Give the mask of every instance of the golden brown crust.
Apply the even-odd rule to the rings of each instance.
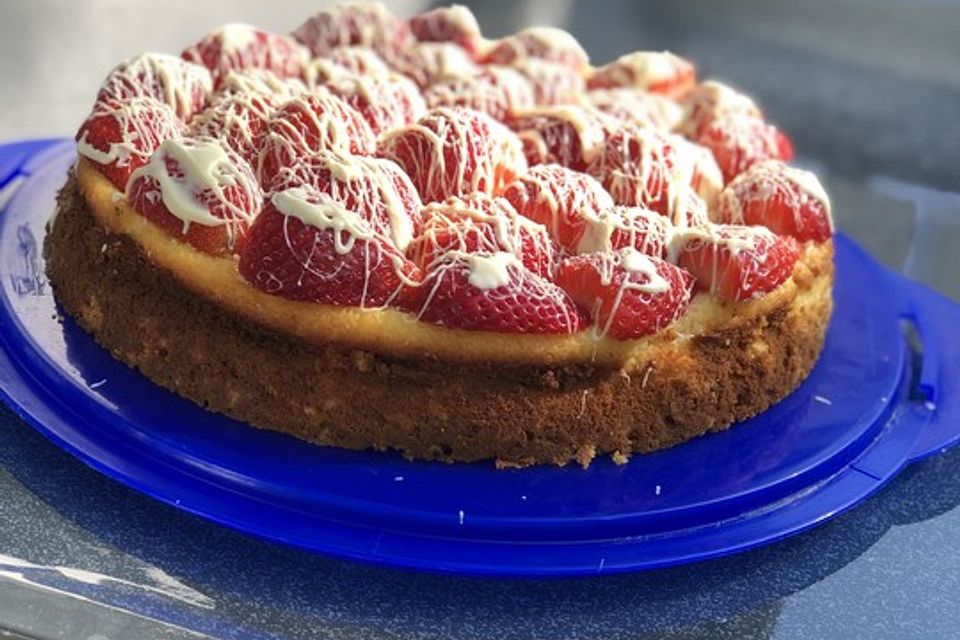
[[[438,357],[385,355],[337,344],[322,344],[270,330],[194,291],[170,271],[159,267],[130,236],[107,229],[92,211],[73,176],[59,196],[58,212],[46,241],[48,272],[59,302],[100,344],[159,384],[212,409],[258,426],[285,432],[313,442],[351,448],[398,449],[410,457],[454,461],[496,459],[501,465],[588,463],[596,455],[651,451],[670,446],[759,413],[786,395],[809,373],[820,351],[831,308],[832,248],[809,249],[788,283],[760,301],[724,307],[726,322],[698,335],[686,335],[682,328],[719,312],[706,301],[694,306],[693,318],[645,345],[641,357],[618,363],[585,360],[564,364],[447,361]]]

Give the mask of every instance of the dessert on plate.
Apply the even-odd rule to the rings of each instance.
[[[353,449],[394,449],[411,458],[453,461],[494,460],[500,466],[577,462],[666,448],[755,415],[782,399],[808,375],[820,351],[831,312],[833,229],[828,198],[815,175],[792,166],[793,145],[750,98],[717,80],[700,80],[692,63],[670,52],[637,51],[596,67],[571,34],[555,28],[529,28],[497,40],[484,37],[468,8],[437,8],[403,20],[376,2],[352,2],[318,12],[287,36],[240,24],[225,25],[175,55],[145,53],[110,71],[76,137],[78,160],[59,196],[45,245],[49,276],[61,307],[117,358],[206,409],[315,443]]]

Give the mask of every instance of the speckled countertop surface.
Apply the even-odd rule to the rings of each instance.
[[[213,637],[236,638],[737,638],[951,638],[960,634],[960,448],[910,467],[875,497],[817,530],[751,553],[698,565],[640,575],[568,581],[494,581],[417,575],[328,559],[252,539],[152,501],[92,471],[46,441],[7,410],[0,408],[0,639],[9,631],[31,637],[85,639]],[[669,47],[694,58],[711,74],[723,75],[749,89],[796,140],[803,160],[825,174],[840,225],[883,261],[960,298],[960,213],[956,167],[960,166],[960,43],[960,6],[947,2],[894,3],[887,0],[797,3],[738,0],[719,14],[706,2],[665,3],[481,2],[474,7],[487,32],[495,35],[530,21],[553,22],[574,30],[597,61],[628,49]],[[70,135],[107,63],[135,52],[144,37],[156,48],[176,49],[179,26],[192,3],[170,0],[161,12],[151,3],[90,2],[68,9],[54,2],[9,2],[0,7],[0,78],[4,87],[0,140],[39,135]],[[198,30],[238,17],[281,30],[305,11],[293,2],[260,3],[239,1],[204,8],[193,18]],[[34,585],[9,577],[18,573],[31,577]],[[51,90],[57,76],[64,78],[62,91]]]

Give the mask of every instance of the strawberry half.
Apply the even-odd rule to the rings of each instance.
[[[738,115],[757,118],[763,118],[759,108],[753,100],[725,84],[711,79],[698,85],[682,100],[683,114],[683,121],[679,129],[680,133],[694,139],[700,136],[709,125],[716,120]]]
[[[363,155],[371,154],[375,150],[376,139],[367,122],[361,114],[345,102],[325,89],[320,88],[286,102],[274,112],[267,124],[267,130],[264,135],[257,168],[258,177],[263,185],[267,185],[281,168],[294,166],[316,152],[326,150]]]
[[[391,13],[382,2],[358,1],[338,4],[329,9],[323,10],[308,19],[292,33],[293,38],[308,48],[314,57],[324,57],[334,48],[344,46],[358,46],[372,48],[389,63],[413,44],[414,39],[409,26]]]
[[[462,47],[448,42],[417,42],[396,64],[396,69],[409,77],[423,90],[436,83],[475,76],[481,72],[481,68],[476,64]]]
[[[535,103],[533,86],[520,72],[508,67],[489,65],[473,75],[450,78],[436,83],[425,90],[424,97],[431,109],[441,107],[461,107],[473,109],[486,114],[499,121],[503,121],[511,115],[533,107]]]
[[[409,18],[408,23],[410,30],[419,42],[442,43],[452,43],[461,47],[473,58],[477,56],[484,43],[484,39],[476,19],[470,9],[461,5],[454,5],[447,7],[441,7],[420,13]]]
[[[386,159],[322,151],[304,160],[294,167],[281,170],[268,186],[270,193],[307,185],[328,195],[368,221],[376,231],[392,239],[393,243],[403,252],[422,227],[421,209],[422,204],[416,189],[409,178],[398,165]]]
[[[231,251],[260,211],[263,203],[262,193],[247,162],[219,141],[211,138],[185,138],[163,142],[148,163],[132,174],[126,194],[128,200],[134,209],[170,234],[207,253],[217,254]]]
[[[759,118],[743,114],[733,114],[713,121],[705,127],[697,139],[699,143],[712,151],[723,173],[724,182],[728,182],[757,162],[772,159],[788,161],[794,156],[793,146],[789,139],[775,127]]]
[[[528,80],[534,91],[534,105],[541,107],[576,103],[580,101],[585,90],[585,82],[581,74],[567,66],[562,64],[534,58],[529,58],[525,60],[515,62],[512,66]]]
[[[214,100],[212,104],[194,117],[188,128],[189,135],[196,137],[211,137],[219,140],[242,157],[252,167],[257,165],[267,124],[275,104],[274,98],[254,93],[235,93],[231,92],[223,95]]]
[[[563,105],[529,110],[507,120],[508,127],[515,131],[523,144],[523,149],[529,165],[546,164],[559,164],[578,171],[585,171],[590,160],[603,150],[605,142],[619,123],[608,116],[592,108],[578,105]]]
[[[793,238],[777,235],[762,227],[726,225],[711,225],[688,231],[685,242],[679,253],[677,263],[695,275],[699,289],[708,291],[724,301],[737,301],[760,297],[778,287],[790,277],[799,254],[798,245]]]
[[[268,102],[273,107],[307,91],[306,86],[300,78],[280,78],[269,70],[256,68],[229,71],[222,79],[218,89],[210,98],[211,105],[219,100],[232,96],[256,96]]]
[[[494,64],[511,65],[526,59],[535,58],[563,64],[579,72],[583,71],[588,67],[589,61],[587,54],[576,39],[569,33],[561,29],[549,27],[530,27],[495,42],[482,60],[485,64]]]
[[[423,97],[414,82],[401,74],[391,73],[386,75],[356,76],[335,80],[327,85],[328,89],[360,113],[366,119],[375,137],[387,130],[408,124],[424,116],[427,110]]]
[[[527,168],[519,142],[510,130],[486,115],[472,110],[459,108],[440,108],[432,111],[414,124],[389,131],[380,138],[379,154],[396,162],[407,172],[425,202],[441,201],[451,196],[461,196],[476,192],[498,195],[506,185]]]
[[[651,127],[669,131],[675,129],[680,123],[683,116],[683,110],[677,102],[666,96],[630,87],[591,90],[586,93],[586,101],[600,111],[625,122],[631,122],[642,127]]]
[[[574,253],[585,254],[600,252],[611,252],[630,247],[645,255],[666,258],[668,253],[668,244],[671,238],[672,226],[668,219],[656,212],[640,207],[627,207],[618,205],[607,208],[585,216],[585,226]]]
[[[790,167],[780,161],[770,160],[755,164],[737,177],[720,194],[716,221],[729,224],[762,225],[780,235],[788,235],[802,242],[810,240],[821,242],[831,237],[833,229],[829,198],[814,174]]]
[[[611,195],[617,204],[632,206],[640,205],[668,216],[670,210],[670,187],[679,171],[680,159],[675,140],[666,134],[654,129],[642,128],[625,122],[612,133],[587,167],[587,172],[596,178]]]
[[[596,217],[599,211],[613,207],[614,202],[602,185],[590,176],[556,164],[536,165],[505,188],[503,195],[520,214],[545,226],[554,240],[568,252],[575,252],[583,234],[587,218]]]
[[[556,282],[567,292],[581,308],[590,312],[598,333],[622,340],[633,339],[656,333],[669,325],[681,316],[689,305],[693,287],[693,278],[688,272],[659,258],[645,255],[632,248],[627,248],[611,253],[596,253],[570,257],[563,261],[557,269]]]
[[[623,87],[632,87],[674,98],[682,97],[692,89],[696,81],[695,69],[692,63],[685,59],[665,51],[637,51],[623,56],[608,64],[595,69],[588,79],[587,86],[592,89]]]
[[[454,251],[470,254],[508,252],[516,256],[530,272],[545,277],[551,277],[556,252],[553,243],[544,227],[518,214],[508,201],[500,197],[494,198],[482,193],[475,193],[462,198],[452,197],[440,203],[431,203],[425,207],[423,228],[406,253],[424,270],[447,253]]]
[[[202,38],[195,44],[183,51],[181,55],[183,59],[202,65],[209,69],[214,83],[214,88],[219,88],[223,79],[229,72],[256,68],[270,71],[280,78],[297,78],[301,76],[308,56],[304,48],[290,38],[274,34],[246,24],[233,23],[222,26]]]
[[[121,64],[112,70],[102,84],[98,97],[98,102],[118,101],[126,102],[134,98],[149,97],[164,103],[171,107],[178,117],[185,121],[204,108],[208,95],[212,90],[212,81],[209,71],[204,67],[167,54],[143,53]]]
[[[90,115],[78,130],[76,137],[78,153],[93,163],[102,174],[110,180],[117,189],[124,191],[131,174],[146,163],[163,141],[181,137],[184,132],[184,126],[171,107],[150,97],[138,97],[121,101],[110,99],[98,101]]]
[[[563,290],[548,280],[526,270],[518,258],[511,253],[468,254],[457,252],[451,252],[432,264],[423,281],[419,311],[419,320],[461,329],[530,334],[568,334],[582,330],[586,319]]]
[[[239,253],[239,272],[247,281],[260,290],[289,299],[341,306],[376,308],[388,306],[408,307],[420,275],[419,270],[359,213],[310,186],[300,186],[274,193],[265,205],[261,214],[250,228]]]

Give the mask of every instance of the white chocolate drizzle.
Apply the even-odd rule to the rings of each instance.
[[[171,55],[159,53],[145,53],[134,57],[113,69],[102,84],[100,96],[104,98],[112,98],[122,101],[135,97],[152,97],[172,107],[179,117],[188,121],[197,109],[202,108],[207,96],[212,90],[212,80],[209,71],[204,67]]]

